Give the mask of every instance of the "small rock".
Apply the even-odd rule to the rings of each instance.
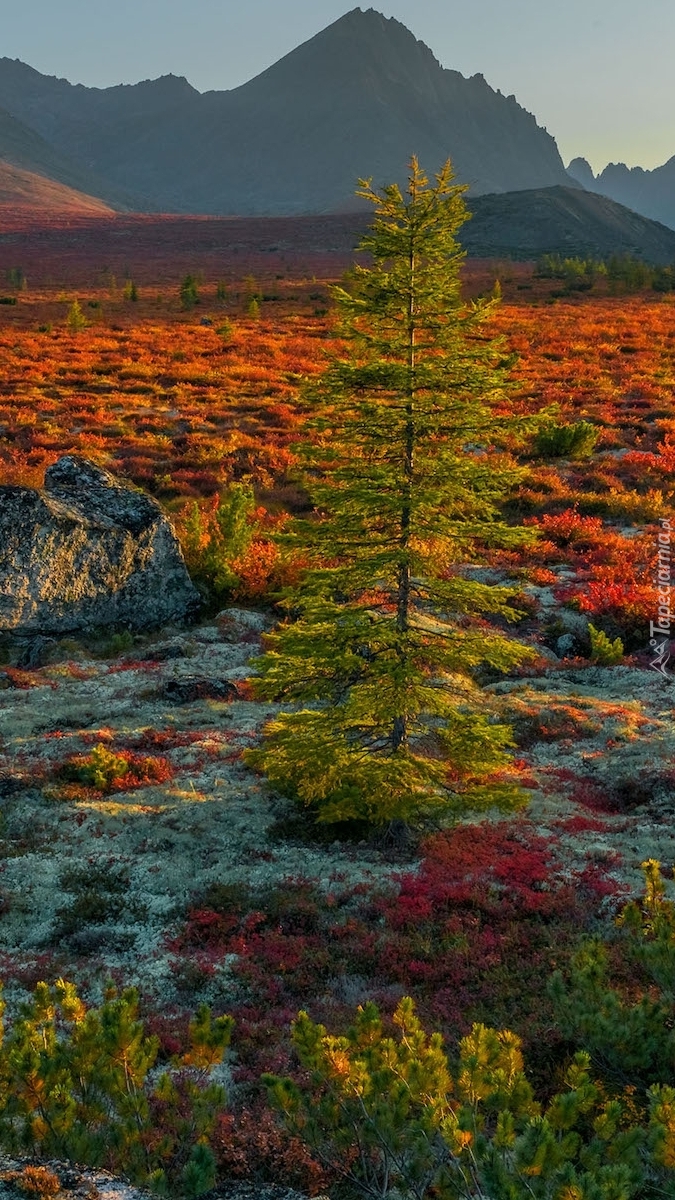
[[[181,639],[148,647],[125,656],[123,661],[136,662],[140,661],[147,662],[162,662],[182,659],[189,656],[189,650]]]
[[[19,647],[19,652],[17,658],[17,664],[21,669],[33,670],[46,664],[51,648],[57,643],[54,638],[38,636]]]
[[[576,639],[573,634],[568,632],[557,638],[556,646],[557,651],[560,658],[573,657],[576,645]]]
[[[201,700],[231,701],[237,697],[238,691],[235,684],[223,679],[212,679],[188,676],[180,678],[171,679],[166,682],[160,693],[162,699],[176,704],[186,704]]]
[[[578,636],[587,640],[589,636],[588,631],[589,620],[584,614],[572,609],[561,607],[556,614],[560,622],[568,632]]]
[[[222,639],[230,643],[236,643],[257,641],[266,630],[270,628],[271,622],[265,614],[248,610],[234,608],[221,611],[215,619],[219,627]]]

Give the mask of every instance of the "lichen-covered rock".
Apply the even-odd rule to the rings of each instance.
[[[63,634],[113,627],[142,630],[188,619],[199,608],[199,595],[191,582],[174,531],[155,500],[119,482],[111,474],[82,458],[66,455],[47,470],[43,489],[0,487],[0,632],[23,636],[35,634]]]

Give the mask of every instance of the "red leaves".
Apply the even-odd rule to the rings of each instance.
[[[573,546],[577,549],[584,546],[592,547],[603,541],[603,524],[601,518],[582,516],[575,508],[568,508],[562,512],[555,514],[546,514],[540,517],[526,518],[523,523],[536,526],[541,529],[547,539],[562,547]]]
[[[419,879],[426,881],[436,904],[452,899],[454,889],[470,881],[474,887],[488,888],[496,882],[524,903],[536,906],[542,902],[541,884],[550,878],[554,855],[549,841],[536,835],[531,827],[525,826],[516,831],[512,825],[501,823],[496,824],[468,825],[434,837],[425,845],[426,853]]]
[[[217,1159],[219,1171],[224,1177],[254,1181],[258,1184],[278,1183],[281,1178],[285,1184],[312,1196],[325,1192],[331,1180],[301,1140],[284,1130],[269,1110],[259,1105],[253,1108],[246,1106],[234,1114],[224,1114],[219,1117],[212,1144]]]

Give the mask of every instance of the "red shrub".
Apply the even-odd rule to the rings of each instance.
[[[325,1192],[333,1180],[313,1157],[302,1141],[283,1130],[267,1107],[259,1104],[254,1108],[244,1108],[235,1114],[229,1113],[220,1116],[211,1142],[216,1158],[219,1176],[226,1179],[244,1179],[259,1186],[271,1183],[298,1190],[310,1196],[315,1196]]]

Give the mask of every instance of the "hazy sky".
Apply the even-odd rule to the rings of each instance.
[[[384,0],[372,7],[401,21],[430,46],[441,63],[469,75],[481,71],[492,86],[515,96],[556,138],[564,160],[583,154],[597,170],[611,160],[653,168],[675,155],[675,2],[669,0],[476,0]],[[186,76],[198,90],[231,88],[247,80],[356,5],[349,0],[19,0],[0,0],[0,55],[20,58],[45,73],[96,86],[135,81],[171,72]]]

